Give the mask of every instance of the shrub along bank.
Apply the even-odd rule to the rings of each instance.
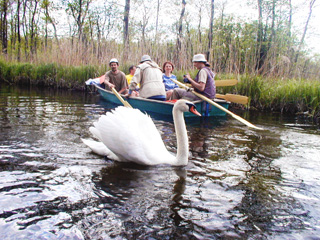
[[[231,93],[249,96],[249,106],[254,109],[268,111],[276,111],[294,113],[303,113],[311,117],[318,123],[320,118],[320,81],[301,79],[264,79],[258,76],[246,76],[241,76],[237,85],[232,87],[220,87],[216,90],[220,93]],[[8,63],[0,60],[0,80],[12,84],[27,84],[50,87],[86,90],[84,82],[90,78],[101,76],[108,68],[108,66],[63,66],[56,64],[44,64],[36,65],[28,63]],[[182,80],[184,72],[175,72],[177,77]],[[194,76],[197,72],[193,70],[189,73]],[[230,76],[219,76],[219,78],[230,78]],[[119,68],[124,72],[127,72],[125,65],[124,69]]]

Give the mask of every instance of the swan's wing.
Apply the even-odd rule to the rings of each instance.
[[[151,165],[156,164],[163,163],[163,159],[174,158],[167,150],[155,125],[150,117],[139,110],[122,107],[118,107],[114,111],[109,112],[105,115],[100,117],[99,121],[95,125],[99,136],[98,138],[115,154],[121,159],[125,159],[131,161],[141,164]]]
[[[96,127],[90,127],[89,130],[94,137],[101,141],[101,137],[100,133]],[[96,125],[96,123],[93,124]]]
[[[91,139],[82,139],[81,137],[82,142],[86,145],[95,153],[99,155],[108,157],[110,159],[117,161],[121,161],[118,156],[117,156],[113,153],[101,142],[96,141]]]

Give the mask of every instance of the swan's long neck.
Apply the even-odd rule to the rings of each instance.
[[[187,165],[188,161],[189,148],[187,132],[184,118],[183,113],[181,110],[173,108],[173,117],[175,129],[177,140],[177,150],[176,161],[177,161],[175,165]]]

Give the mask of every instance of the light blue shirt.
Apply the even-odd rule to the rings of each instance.
[[[166,91],[176,88],[180,87],[170,79],[177,80],[177,77],[174,75],[173,74],[169,77],[164,74],[163,75],[163,81],[165,88]]]

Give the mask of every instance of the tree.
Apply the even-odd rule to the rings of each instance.
[[[301,37],[301,39],[299,43],[297,52],[295,56],[294,62],[297,63],[300,52],[302,47],[304,43],[304,41],[307,31],[310,19],[312,15],[312,11],[314,6],[314,4],[316,0],[310,0],[309,7],[309,11],[306,23],[305,24],[303,33]]]
[[[130,4],[130,0],[126,0],[125,8],[124,13],[124,21],[123,19],[124,24],[123,37],[123,43],[125,51],[124,49],[123,53],[123,59],[125,62],[128,58],[129,40],[129,22]]]
[[[21,22],[24,41],[24,45],[25,55],[27,58],[32,57],[36,57],[37,55],[37,42],[39,34],[39,13],[38,4],[40,0],[22,0],[22,15]],[[20,11],[20,6],[19,9]]]
[[[7,0],[2,0],[0,3],[1,14],[0,17],[0,38],[2,46],[2,52],[6,54],[7,54],[8,40],[8,19],[7,21],[8,7],[9,1]]]
[[[182,45],[183,33],[183,20],[185,13],[186,1],[184,0],[182,0],[181,5],[181,9],[180,16],[178,24],[178,30],[176,46],[176,54],[175,61],[177,66],[180,67],[181,65],[181,61],[180,57]]]
[[[262,58],[263,58],[264,53],[262,49],[263,39],[263,32],[262,15],[263,10],[262,7],[262,1],[264,0],[258,0],[258,21],[257,38],[257,46],[258,44],[257,51],[257,57],[256,70],[259,70],[261,67],[263,62]]]
[[[202,17],[203,5],[204,5],[202,1],[196,1],[196,3],[195,3],[198,9],[198,35],[199,43],[203,42],[202,41],[201,27],[202,21]]]
[[[30,7],[31,16],[30,23],[30,49],[33,56],[36,53],[37,49],[37,40],[36,40],[38,32],[37,22],[36,20],[38,8],[38,4],[40,0],[34,0],[34,2],[30,1],[31,2]]]
[[[94,0],[68,0],[66,1],[67,7],[66,12],[70,14],[74,19],[77,27],[77,33],[79,40],[80,40],[84,41],[85,37],[83,34],[83,28],[87,15],[89,11],[89,7],[91,3]]]
[[[16,17],[17,21],[16,19],[16,33],[18,41],[18,54],[17,58],[19,62],[20,61],[21,53],[21,41],[20,24],[20,13],[21,1],[19,0],[17,0],[17,4]]]
[[[47,28],[48,23],[50,23],[52,25],[54,32],[54,36],[57,42],[59,49],[60,47],[59,40],[57,34],[57,30],[55,21],[51,14],[51,9],[54,10],[53,2],[52,2],[48,0],[43,0],[41,4],[41,7],[44,11],[44,18],[46,26],[45,27],[45,46],[47,46],[48,31]]]
[[[214,0],[211,0],[211,4],[210,19],[209,29],[208,40],[208,44],[207,57],[207,61],[209,61],[210,56],[210,52],[212,48],[213,34],[213,29],[214,13]]]
[[[162,1],[163,0],[157,0],[157,6],[156,15],[156,19],[155,34],[155,44],[157,44],[158,40],[158,34],[159,22],[159,18],[160,8]]]

